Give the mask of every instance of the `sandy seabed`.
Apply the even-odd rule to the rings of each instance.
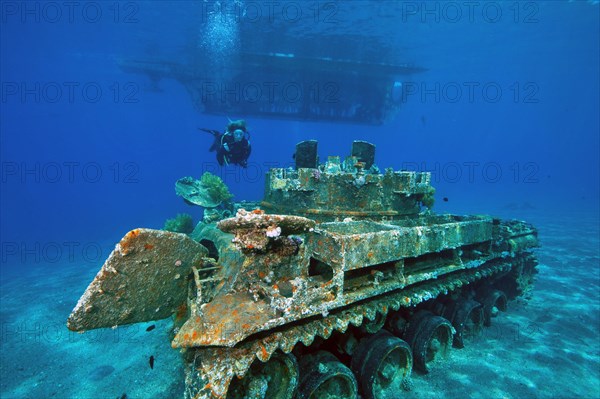
[[[508,311],[493,320],[493,326],[486,329],[463,349],[455,349],[427,375],[412,373],[412,390],[399,392],[389,397],[414,399],[437,398],[496,398],[500,399],[549,398],[600,398],[600,233],[597,213],[543,214],[538,211],[511,215],[534,223],[539,230],[542,247],[538,251],[539,264],[535,288],[530,299],[519,299],[510,303]],[[180,398],[183,391],[183,370],[178,352],[169,346],[169,320],[88,332],[84,334],[70,333],[65,326],[66,318],[101,265],[4,265],[0,282],[0,398],[120,398],[125,392],[128,398]],[[149,356],[155,357],[154,369],[149,366]],[[156,328],[148,332],[145,328],[154,323]]]

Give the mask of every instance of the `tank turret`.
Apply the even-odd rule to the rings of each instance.
[[[319,166],[316,157],[317,145],[315,140],[298,143],[295,155],[296,161],[296,169],[273,168],[267,173],[265,195],[261,207],[269,212],[287,213],[313,218],[319,221],[343,220],[345,218],[379,220],[391,220],[416,215],[420,212],[423,199],[432,194],[429,172],[396,171],[389,169],[382,174],[374,164],[375,146],[362,140],[353,142],[351,155],[342,160],[339,156],[330,156],[325,164]]]

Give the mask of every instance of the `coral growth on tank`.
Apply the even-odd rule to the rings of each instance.
[[[192,216],[188,214],[184,213],[180,213],[174,218],[166,220],[163,229],[167,231],[179,233],[190,234],[194,229],[194,222]]]

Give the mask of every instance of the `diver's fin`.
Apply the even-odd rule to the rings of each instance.
[[[210,148],[209,147],[209,152],[217,151],[219,148],[221,144],[221,138],[222,134],[220,131],[211,129],[201,128],[197,128],[200,130],[211,134],[214,136],[214,140]]]
[[[221,133],[220,131],[212,129],[202,128],[197,128],[200,130],[211,134],[215,136],[216,135],[220,135]]]
[[[221,134],[219,134],[214,136],[214,140],[210,148],[209,147],[209,152],[218,151],[221,145]]]

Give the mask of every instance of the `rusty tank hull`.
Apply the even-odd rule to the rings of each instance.
[[[374,164],[374,146],[364,142],[355,142],[351,156],[342,162],[333,156],[323,165],[317,165],[315,142],[298,145],[296,159],[303,163],[297,169],[272,169],[267,175],[264,201],[255,209],[238,209],[236,216],[213,223],[199,223],[191,236],[139,228],[127,234],[117,246],[68,319],[69,329],[82,330],[152,320],[174,315],[172,347],[181,349],[186,367],[185,398],[328,398],[392,398],[408,382],[413,368],[425,374],[452,347],[461,348],[516,297],[530,294],[536,269],[537,230],[522,221],[504,221],[488,216],[439,215],[431,212],[433,191],[428,173],[387,171],[380,173]],[[152,292],[153,302],[145,298]]]

